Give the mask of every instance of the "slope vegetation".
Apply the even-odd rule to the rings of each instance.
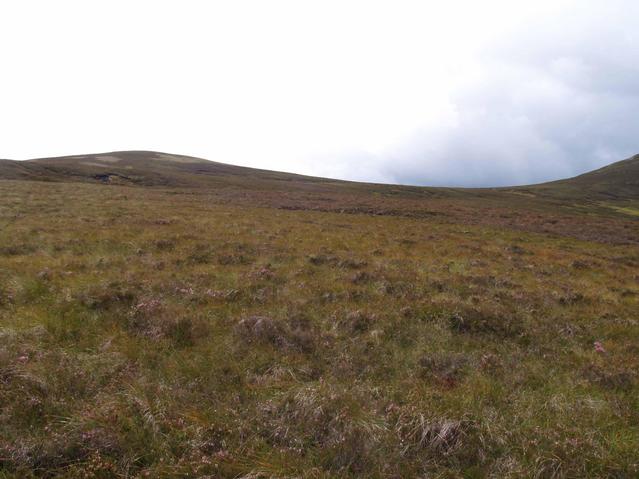
[[[486,188],[482,189],[411,187],[398,185],[378,185],[327,179],[230,165],[187,156],[147,151],[121,151],[99,154],[81,155],[18,161],[0,160],[0,179],[16,179],[50,181],[77,181],[98,183],[172,187],[218,187],[226,185],[238,185],[244,188],[279,189],[313,189],[337,192],[344,191],[375,192],[405,196],[447,196],[486,197],[511,193],[536,197],[589,200],[639,200],[639,155],[573,178],[536,185],[508,188]]]
[[[143,186],[185,187],[214,187],[233,182],[239,177],[248,188],[254,180],[266,183],[280,181],[327,181],[298,175],[234,166],[187,156],[145,151],[124,151],[99,154],[83,155],[36,159],[20,162],[4,160],[0,162],[0,178],[9,179],[25,179],[49,181],[76,181],[113,184],[125,184]]]
[[[285,208],[258,202],[263,194],[232,193],[61,182],[1,181],[0,199],[0,477],[11,479],[113,477],[307,478],[490,477],[494,478],[637,477],[639,370],[639,253],[636,244],[602,243],[602,224],[588,222],[589,215],[507,209],[503,204],[493,225],[489,207],[475,200],[475,209],[455,199],[429,200],[428,207],[443,212],[429,215],[394,214],[385,202],[386,214]],[[636,219],[621,217],[604,223],[612,240],[630,232]],[[398,210],[415,207],[408,199],[393,203]],[[533,233],[525,222],[547,224]]]
[[[211,202],[292,210],[309,210],[340,213],[423,218],[437,217],[468,224],[485,224],[537,232],[545,232],[619,244],[639,242],[636,222],[625,224],[628,219],[636,219],[639,214],[639,156],[575,178],[536,185],[508,188],[488,188],[478,189],[422,187],[360,183],[321,178],[228,165],[192,157],[145,151],[127,151],[100,154],[38,159],[20,162],[0,160],[0,179],[60,182],[81,182],[93,184],[170,189],[175,193],[208,197]]]
[[[637,158],[571,180],[521,188],[465,190],[351,183],[236,167],[187,157],[143,151],[0,163],[0,360],[0,478],[134,478],[490,478],[639,478],[639,353],[639,220],[633,215]]]
[[[567,199],[610,200],[639,200],[639,154],[628,159],[617,162],[597,170],[572,178],[529,187],[522,187],[538,194]]]

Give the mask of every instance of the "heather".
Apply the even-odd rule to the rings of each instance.
[[[636,477],[639,472],[639,385],[639,251],[635,242],[620,240],[636,230],[636,217],[613,211],[556,210],[547,205],[520,209],[504,204],[493,215],[469,217],[474,203],[452,198],[431,201],[428,208],[443,214],[413,215],[415,200],[392,197],[381,207],[376,195],[353,197],[353,208],[320,208],[300,195],[287,197],[288,204],[259,202],[278,193],[236,189],[214,190],[19,181],[1,181],[0,196],[0,478],[212,477],[245,478],[413,477],[468,478]],[[489,198],[476,211],[496,211]],[[511,208],[512,225],[499,215]],[[334,196],[336,204],[350,201],[348,196]],[[365,211],[365,200],[378,209]]]

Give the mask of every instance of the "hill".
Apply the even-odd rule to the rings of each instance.
[[[26,161],[0,160],[0,179],[17,179],[43,181],[72,181],[143,186],[212,188],[231,185],[245,188],[276,189],[313,189],[329,191],[360,191],[388,193],[412,196],[478,196],[485,197],[491,194],[512,193],[551,198],[593,200],[639,200],[639,155],[576,177],[535,185],[506,188],[488,188],[478,189],[419,187],[410,187],[398,185],[377,185],[336,180],[236,166],[187,156],[148,151],[120,151],[108,153],[33,159]]]
[[[521,187],[522,190],[528,190],[537,194],[569,199],[574,198],[594,200],[639,200],[639,154],[625,160],[617,162],[602,168],[571,178],[528,187]]]
[[[639,155],[606,167],[574,178],[535,185],[505,188],[443,188],[361,183],[314,177],[230,165],[187,156],[147,151],[122,151],[109,153],[36,159],[25,161],[0,161],[0,179],[59,182],[80,182],[93,184],[170,189],[194,195],[205,195],[217,202],[284,209],[423,218],[438,217],[470,224],[489,224],[540,232],[544,231],[615,243],[638,242],[634,225],[626,230],[618,228],[617,219],[639,216]]]
[[[252,177],[265,181],[301,179],[301,176],[234,166],[186,156],[144,151],[123,151],[109,153],[34,159],[20,162],[4,160],[0,164],[0,178],[11,179],[24,179],[44,181],[75,181],[146,186],[189,187],[216,186],[222,181],[228,181],[235,177],[242,177],[249,184]]]

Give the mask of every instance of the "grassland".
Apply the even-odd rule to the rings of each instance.
[[[66,477],[75,478],[146,477],[274,478],[399,477],[459,478],[582,477],[633,478],[639,476],[639,237],[636,217],[595,202],[557,203],[557,194],[540,203],[522,194],[420,190],[308,184],[305,188],[227,184],[211,190],[4,180],[0,184],[0,478]]]

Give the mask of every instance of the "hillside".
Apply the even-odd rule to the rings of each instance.
[[[236,177],[243,177],[248,186],[252,178],[267,181],[285,181],[294,179],[301,180],[302,176],[234,166],[186,156],[144,151],[125,151],[110,153],[35,159],[21,162],[5,161],[0,162],[0,178],[11,179],[26,179],[44,181],[76,181],[145,186],[188,187],[216,186],[225,181],[232,181]]]
[[[628,159],[614,163],[605,167],[571,178],[528,187],[521,187],[539,194],[569,199],[576,198],[595,200],[639,200],[639,154]]]
[[[144,186],[213,188],[223,186],[239,186],[246,188],[300,190],[375,192],[406,196],[461,196],[484,197],[496,194],[511,193],[553,198],[591,200],[639,200],[639,155],[573,178],[535,185],[507,188],[464,189],[459,188],[410,187],[398,185],[376,185],[320,178],[230,165],[187,156],[147,151],[121,151],[99,154],[81,155],[20,161],[0,160],[0,179],[17,179],[43,181],[73,181]]]
[[[117,153],[0,163],[0,477],[10,479],[63,478],[386,478],[634,478],[639,476],[639,353],[639,225],[633,179],[637,158],[574,179],[521,188],[463,190],[351,183],[236,167],[187,157],[145,152]]]
[[[242,167],[185,156],[146,151],[126,151],[97,154],[37,159],[25,161],[0,161],[0,179],[59,182],[79,182],[102,185],[172,189],[175,193],[206,196],[213,202],[294,210],[307,210],[356,214],[426,218],[436,217],[469,224],[486,224],[539,232],[547,232],[615,243],[639,242],[636,222],[624,229],[619,227],[619,222],[639,216],[639,156],[574,178],[536,185],[506,188],[445,188],[359,183]]]

